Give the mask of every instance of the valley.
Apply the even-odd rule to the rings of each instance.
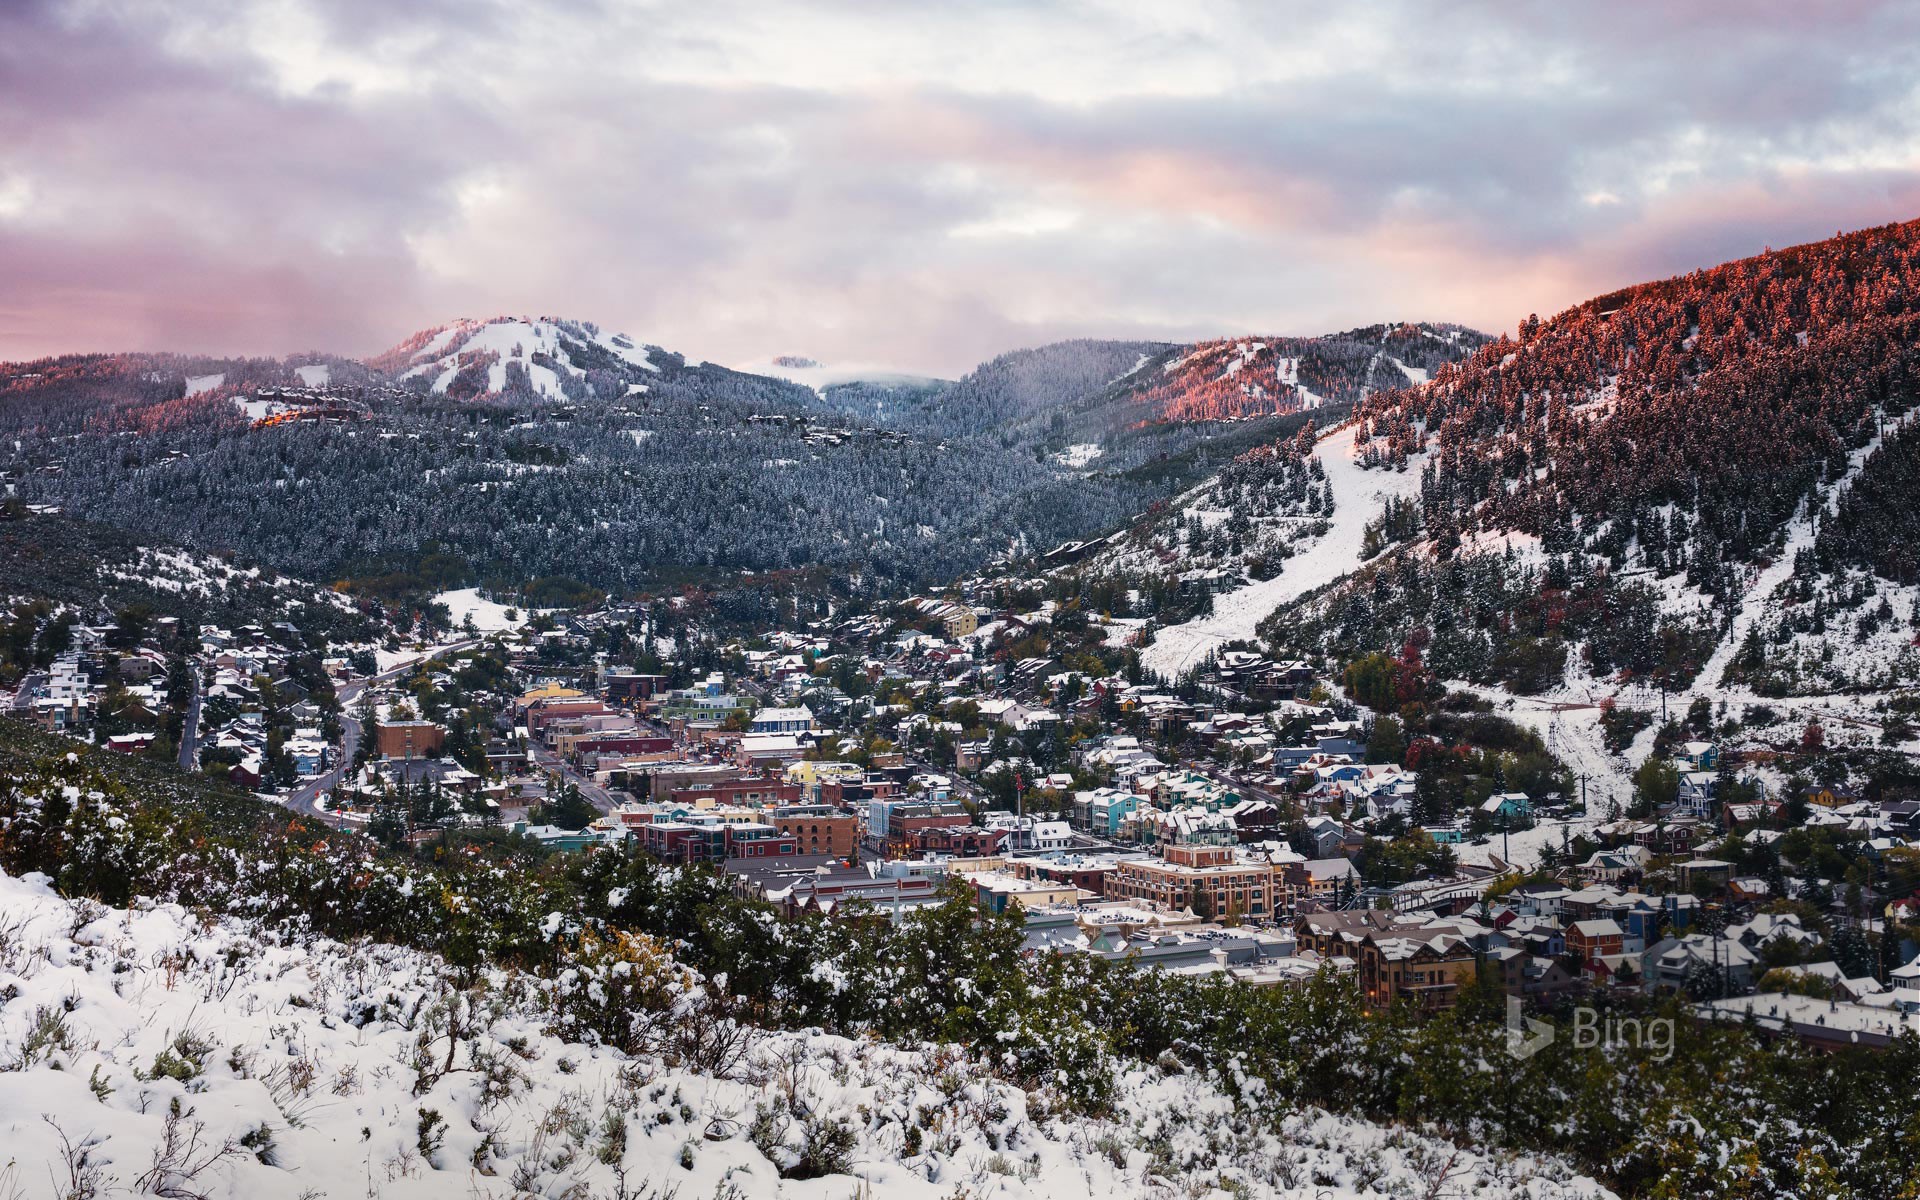
[[[1903,1095],[1920,1042],[1920,584],[1906,551],[1920,226],[1904,224],[1626,289],[1491,340],[1452,324],[1382,324],[1319,337],[1064,341],[1003,354],[952,380],[787,357],[736,371],[573,320],[505,318],[432,327],[365,361],[88,354],[0,367],[0,868],[0,1066],[36,1099],[0,1105],[0,1128],[51,1127],[47,1162],[96,1186],[441,1193],[456,1174],[487,1195],[741,1195],[847,1184],[917,1195],[1062,1195],[1079,1189],[1256,1195],[1704,1196],[1762,1176],[1781,1194],[1830,1169],[1857,1195],[1888,1195],[1907,1170]],[[1680,1031],[1665,1054],[1571,1040],[1594,1006]],[[1827,1095],[1839,1070],[1851,1088],[1788,1132],[1760,1116],[1779,1096]],[[1538,1060],[1516,1049],[1509,1012],[1569,1036]],[[153,1148],[146,1176],[82,1152],[99,1145]],[[237,996],[242,1018],[213,1032],[194,1014]]]

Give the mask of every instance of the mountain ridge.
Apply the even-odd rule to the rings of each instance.
[[[704,362],[568,317],[462,319],[417,331],[363,362],[309,352],[274,361],[155,355],[82,355],[0,368],[0,485],[24,498],[210,550],[228,550],[328,579],[406,579],[453,544],[467,580],[568,575],[608,590],[711,571],[835,568],[872,584],[865,558],[880,561],[879,578],[939,582],[997,559],[1107,532],[1237,453],[1297,430],[1306,407],[1220,419],[1165,416],[1147,396],[1146,364],[1181,353],[1174,344],[1077,340],[1003,354],[956,381],[900,379],[800,382]],[[434,513],[463,527],[453,536],[436,527]]]

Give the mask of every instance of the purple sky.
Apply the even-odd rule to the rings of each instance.
[[[782,0],[643,3],[342,0],[0,0],[0,359],[89,349],[374,353],[424,325],[503,312],[589,319],[696,357],[735,364],[787,353],[952,374],[1000,351],[1062,337],[1314,333],[1383,319],[1453,319],[1496,331],[1618,285],[1865,225],[1920,216],[1920,5],[1901,3],[1484,4],[1066,3]]]

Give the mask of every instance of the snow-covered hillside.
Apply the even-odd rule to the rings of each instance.
[[[205,375],[187,377],[185,384],[185,395],[190,398],[223,386],[225,379],[225,373],[214,373]]]
[[[1142,656],[1143,666],[1164,677],[1176,677],[1205,660],[1210,653],[1231,642],[1254,639],[1256,626],[1279,606],[1337,580],[1360,566],[1366,525],[1377,518],[1389,497],[1405,498],[1418,493],[1421,466],[1417,460],[1401,471],[1365,470],[1356,457],[1354,426],[1345,426],[1322,438],[1313,448],[1332,496],[1333,510],[1323,534],[1299,546],[1275,577],[1246,584],[1216,596],[1212,614],[1160,630]]]
[[[101,566],[106,576],[144,584],[163,591],[199,597],[214,597],[237,586],[259,584],[281,593],[288,607],[311,605],[351,612],[356,608],[352,600],[341,593],[259,567],[239,567],[219,557],[189,550],[141,547],[135,560],[123,566]]]
[[[340,591],[254,563],[175,545],[160,544],[53,512],[4,521],[5,536],[0,538],[0,607],[10,608],[21,602],[46,601],[53,611],[84,624],[107,620],[129,608],[185,622],[229,627],[289,623],[305,637],[319,638],[334,646],[384,636],[385,624]]]
[[[1437,1195],[1572,1200],[1609,1194],[1556,1161],[1476,1154],[1405,1132],[1316,1114],[1256,1120],[1200,1077],[1135,1071],[1112,1118],[1063,1117],[955,1050],[920,1051],[808,1033],[751,1035],[720,1072],[558,1040],[542,997],[558,986],[496,973],[464,974],[425,954],[384,946],[279,938],[243,922],[142,902],[127,910],[59,899],[40,877],[0,879],[0,1194],[268,1197],[748,1196],[1061,1197],[1160,1194],[1336,1198]]]
[[[1419,324],[1381,324],[1321,337],[1230,338],[1199,342],[1182,348],[1142,381],[1144,401],[1159,419],[1178,421],[1237,420],[1355,401],[1375,392],[1402,388],[1425,380],[1433,366],[1465,357],[1486,339],[1458,326]]]
[[[434,392],[474,395],[503,393],[515,384],[537,396],[555,400],[566,398],[565,380],[580,378],[591,368],[632,368],[655,373],[660,369],[644,347],[625,334],[603,332],[592,324],[567,320],[500,317],[485,321],[464,319],[417,335],[369,363],[402,378],[427,377]]]
[[[463,630],[469,626],[482,633],[498,632],[517,628],[525,624],[531,615],[526,609],[502,604],[484,597],[477,588],[471,587],[441,592],[433,597],[434,601],[448,606],[452,627]]]

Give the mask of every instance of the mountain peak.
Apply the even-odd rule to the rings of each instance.
[[[554,401],[571,396],[570,381],[583,380],[589,370],[606,370],[632,379],[640,372],[658,373],[660,366],[650,357],[649,348],[624,333],[607,333],[591,322],[554,317],[497,316],[485,319],[464,318],[418,332],[367,363],[400,379],[425,378],[433,392],[463,398],[519,392]],[[634,381],[629,389],[643,392],[646,384]]]

